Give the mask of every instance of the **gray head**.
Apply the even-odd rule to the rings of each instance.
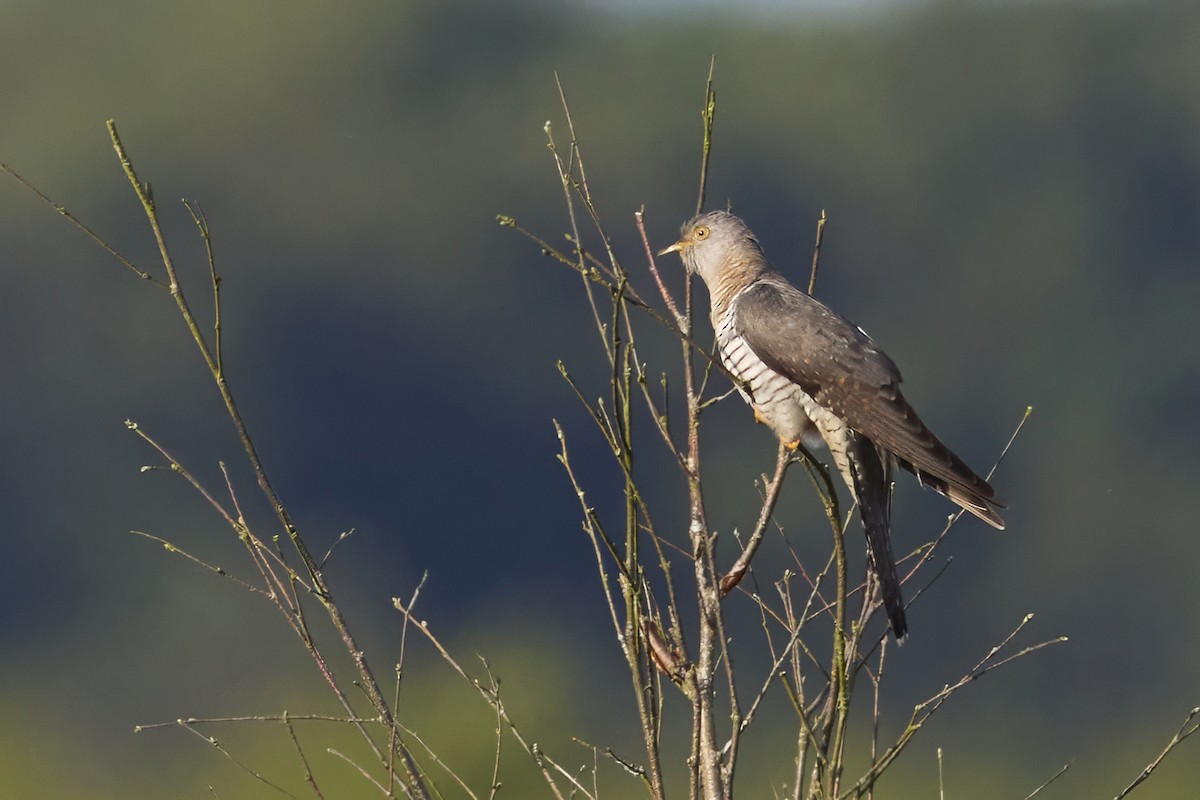
[[[683,224],[679,241],[661,251],[660,255],[677,251],[688,271],[699,275],[711,289],[733,280],[748,283],[770,267],[755,236],[741,219],[725,211],[712,211],[696,216]]]

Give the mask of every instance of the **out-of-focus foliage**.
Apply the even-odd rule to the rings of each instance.
[[[1011,506],[1005,534],[965,525],[955,542],[956,565],[912,612],[913,640],[893,662],[893,682],[929,693],[956,676],[1028,611],[1072,643],[989,678],[945,715],[881,787],[889,797],[929,796],[936,784],[935,746],[944,746],[947,794],[1021,796],[1070,760],[1058,797],[1114,792],[1156,753],[1197,698],[1200,555],[1192,497],[1200,471],[1200,344],[1200,10],[1187,3],[932,3],[845,17],[669,12],[643,17],[560,3],[48,3],[13,0],[0,7],[0,156],[149,269],[155,254],[102,129],[114,116],[143,176],[152,181],[195,295],[205,297],[203,253],[174,197],[198,198],[212,222],[224,283],[226,344],[232,382],[280,490],[317,550],[354,526],[328,572],[381,670],[394,655],[399,625],[389,601],[431,570],[423,614],[466,654],[483,651],[512,688],[506,702],[536,740],[570,754],[569,734],[622,750],[632,714],[570,494],[555,462],[551,415],[567,424],[601,510],[616,476],[553,368],[558,357],[584,372],[594,345],[574,279],[492,220],[501,211],[552,237],[563,231],[561,195],[543,143],[546,119],[565,142],[552,72],[562,75],[601,209],[631,267],[639,270],[631,213],[644,204],[652,236],[665,244],[695,202],[701,92],[710,54],[717,54],[718,112],[709,201],[745,215],[783,271],[803,277],[818,210],[830,212],[818,295],[866,327],[904,368],[912,401],[973,465],[987,466],[1028,404],[1036,415],[996,480]],[[150,529],[233,570],[238,545],[176,479],[137,471],[153,457],[121,424],[135,417],[216,490],[226,459],[259,526],[269,526],[217,401],[169,304],[7,179],[0,191],[0,534],[6,555],[0,589],[1,791],[6,796],[178,797],[253,796],[261,788],[183,731],[132,734],[134,724],[182,717],[333,710],[314,671],[266,607],[124,531]],[[717,411],[705,445],[715,518],[726,534],[755,507],[752,478],[774,458],[769,436],[735,403]],[[491,722],[473,696],[422,654],[408,723],[445,735],[443,754],[486,782]],[[221,731],[250,762],[290,782],[302,773],[277,729]],[[901,483],[895,521],[902,550],[907,527],[939,525],[947,506]],[[1171,760],[1142,796],[1178,796],[1200,778],[1194,757]],[[757,744],[762,797],[787,774],[786,751],[764,735]],[[814,502],[798,479],[787,504],[800,529]],[[316,729],[309,733],[323,774],[340,774]],[[512,748],[509,789],[524,797],[527,771]],[[362,789],[347,768],[342,796]],[[893,697],[897,721],[914,697]]]

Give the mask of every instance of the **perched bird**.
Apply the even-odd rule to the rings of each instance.
[[[659,253],[678,252],[686,268],[702,278],[710,294],[711,318],[722,363],[739,383],[738,390],[753,408],[757,419],[767,425],[787,447],[824,443],[858,505],[883,603],[896,639],[902,642],[907,632],[905,610],[890,539],[889,471],[892,458],[926,485],[999,530],[1005,525],[995,510],[1005,507],[990,485],[967,466],[929,430],[903,396],[899,368],[861,329],[796,287],[771,267],[753,233],[740,218],[720,210],[696,216],[683,225],[679,241]]]

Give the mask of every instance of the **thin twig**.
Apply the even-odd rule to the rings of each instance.
[[[641,238],[647,256],[649,270],[679,329],[683,329],[687,321],[679,310],[674,299],[668,290],[657,268],[653,247],[650,246],[644,224],[643,211],[639,210],[635,214],[635,224]]]
[[[326,751],[344,761],[356,771],[367,781],[380,790],[380,792],[386,796],[390,796],[392,794],[363,767],[347,756],[336,749],[328,747]]]
[[[298,715],[285,712],[278,715],[252,715],[204,718],[188,717],[165,722],[141,724],[135,726],[134,732],[139,733],[149,730],[177,726],[195,726],[200,725],[251,722],[291,722],[306,721],[331,722],[343,724],[350,723],[379,724],[379,719],[311,714]]]
[[[762,540],[778,500],[787,468],[791,462],[791,453],[781,442],[778,452],[775,474],[766,488],[763,503],[755,526],[741,554],[720,582],[721,594],[726,595],[739,584]]]
[[[923,553],[906,575],[902,576],[902,583],[906,583],[931,560],[936,552],[951,530],[963,516],[966,512],[960,509],[948,516],[946,525],[942,529],[938,536],[925,548]],[[1027,406],[1000,454],[986,474],[985,478],[989,481],[1014,444],[1033,412],[1033,406]],[[909,600],[909,605],[916,600],[915,596]]]
[[[810,278],[807,289],[807,293],[811,296],[814,293],[819,263],[824,230],[827,220],[826,212],[823,208],[817,223],[815,242],[813,250]]]
[[[287,730],[294,748],[301,762],[305,775],[305,779],[312,789],[315,795],[323,800],[324,796],[319,787],[312,772],[308,759],[303,749],[298,740],[293,724],[287,713],[285,712],[282,720]]]
[[[295,795],[270,780],[237,758],[214,737],[207,736],[194,729],[187,721],[179,720],[178,725],[209,744],[240,769],[258,781],[284,795],[296,799]]]
[[[497,711],[506,726],[538,768],[552,793],[559,800],[567,800],[554,779],[552,772],[557,773],[567,779],[575,789],[586,797],[596,800],[580,782],[568,771],[544,753],[536,743],[527,740],[510,717],[498,696],[481,681],[469,675],[432,631],[426,622],[412,617],[411,609],[398,597],[392,597],[393,605],[404,616],[409,624],[429,641],[452,670],[476,689],[488,705]]]
[[[1128,795],[1140,784],[1148,778],[1156,770],[1171,751],[1188,738],[1200,730],[1200,722],[1194,722],[1200,714],[1200,706],[1191,710],[1184,722],[1161,753],[1141,771],[1137,777],[1122,791],[1113,800],[1121,800]]]
[[[320,571],[290,514],[272,484],[243,419],[221,364],[206,340],[186,298],[158,218],[156,205],[149,185],[139,180],[113,119],[106,122],[111,141],[124,171],[142,206],[158,248],[168,279],[169,290],[188,329],[217,386],[260,487],[286,532],[307,571],[313,593],[321,603],[355,665],[359,676],[358,684],[366,694],[376,711],[389,727],[394,725],[394,719],[362,650],[355,640]],[[334,678],[326,659],[317,647],[308,629],[302,606],[298,602],[290,612],[294,627],[338,700],[349,713],[351,705]],[[410,790],[422,800],[428,798],[417,764],[398,742],[407,780],[406,791]],[[365,729],[360,727],[360,733],[381,764],[387,762],[378,745]],[[219,281],[214,266],[210,266],[215,298]]]
[[[867,771],[856,783],[839,796],[848,798],[858,795],[890,765],[908,745],[916,734],[942,705],[959,690],[990,672],[1015,660],[1045,647],[1067,641],[1066,637],[1058,637],[1026,647],[1014,655],[995,661],[996,657],[1033,618],[1034,614],[1028,614],[1000,643],[992,647],[985,656],[953,684],[948,684],[941,690],[916,706],[902,734]]]
[[[501,763],[503,736],[503,720],[498,704],[495,709],[495,729],[496,741],[492,776],[489,794],[489,800],[494,800],[501,786],[499,777]],[[492,675],[488,668],[489,677],[492,681],[495,696],[499,698],[499,684]]]
[[[938,782],[939,800],[945,800],[944,783],[943,756],[943,748],[938,747],[936,751],[936,755],[938,770]]]
[[[210,278],[213,294],[213,313],[214,349],[217,371],[223,373],[223,359],[220,292],[221,278],[216,268],[211,231],[208,221],[198,202],[190,202],[184,199],[184,205],[197,227],[204,245],[210,273]]]
[[[1045,788],[1068,771],[1068,770],[1071,765],[1069,763],[1065,765],[1056,773],[1026,796],[1023,800],[1030,800],[1040,793]]]
[[[0,171],[8,174],[42,201],[51,207],[71,224],[90,238],[98,245],[140,278],[149,281],[163,289],[167,288],[166,284],[147,272],[139,268],[109,244],[106,240],[83,223],[63,206],[53,201],[35,185],[23,177],[6,164],[0,162]]]
[[[169,552],[180,555],[214,574],[232,581],[248,591],[265,596],[270,598],[270,593],[262,588],[248,583],[228,573],[224,568],[211,564],[181,548],[167,539],[139,530],[131,530],[130,533],[159,543]]]
[[[617,619],[615,596],[607,591],[607,574],[599,564],[619,639],[628,662],[648,759],[648,769],[643,776],[653,797],[665,797],[658,753],[659,724],[656,682],[643,634],[647,630],[646,621],[654,604],[648,586],[641,576],[639,516],[650,519],[633,474],[632,384],[634,373],[641,371],[626,299],[628,276],[617,259],[590,190],[582,153],[564,89],[556,74],[556,82],[570,138],[570,154],[566,165],[556,150],[547,124],[547,133],[563,187],[579,271],[582,275],[589,262],[580,234],[573,196],[577,195],[603,245],[609,262],[597,268],[612,279],[608,320],[602,318],[590,280],[584,279],[584,289],[609,367],[610,411],[601,399],[594,406],[584,401],[594,419],[598,422],[625,479],[625,542],[620,551],[614,541],[603,535],[605,545],[619,566],[618,576],[624,607],[624,620]],[[585,516],[594,547],[603,531],[593,513],[585,507]],[[583,396],[560,365],[560,370],[583,402]],[[582,493],[572,475],[578,494]]]
[[[705,90],[705,99],[701,114],[703,125],[703,143],[698,197],[695,213],[700,214],[703,209],[706,197],[708,168],[712,145],[712,135],[716,106],[716,97],[714,81],[715,65],[715,54],[710,57],[710,65]]]
[[[336,547],[342,543],[346,539],[355,533],[356,529],[350,528],[340,534],[321,559],[319,567],[323,570]]]

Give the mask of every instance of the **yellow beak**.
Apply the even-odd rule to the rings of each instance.
[[[691,246],[691,242],[687,240],[681,240],[659,251],[658,255],[663,256],[675,252],[680,252],[687,247]]]

